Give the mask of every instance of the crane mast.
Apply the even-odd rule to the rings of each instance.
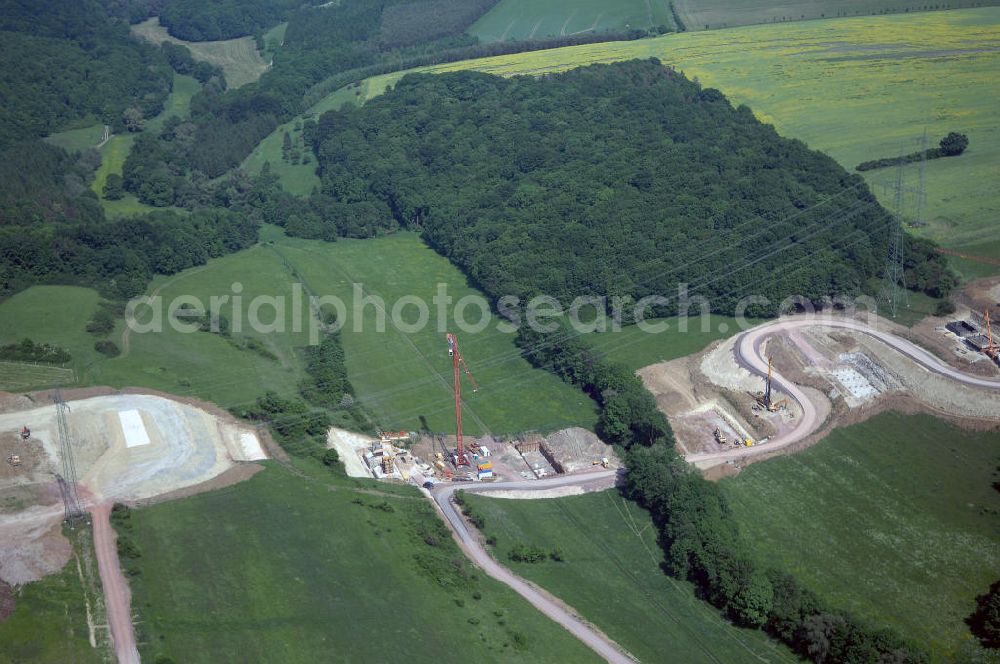
[[[473,392],[477,391],[478,387],[460,352],[456,335],[452,333],[447,333],[448,352],[452,359],[454,383],[456,419],[456,466],[469,465],[469,461],[465,454],[463,437],[462,422],[461,389],[461,375],[463,370],[473,387]]]

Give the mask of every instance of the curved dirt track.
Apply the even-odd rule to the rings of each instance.
[[[965,373],[947,364],[926,350],[905,339],[888,332],[881,331],[858,320],[811,316],[785,318],[762,325],[743,333],[738,337],[735,348],[737,363],[757,375],[766,376],[768,368],[766,359],[760,349],[765,338],[773,334],[811,327],[839,328],[865,334],[874,338],[907,357],[926,370],[966,385],[986,389],[1000,389],[1000,379],[986,378]],[[819,420],[816,406],[796,384],[775,372],[772,377],[772,384],[779,390],[785,393],[801,407],[802,415],[793,430],[773,438],[766,444],[749,448],[739,448],[722,452],[692,454],[686,457],[687,462],[719,461],[768,454],[801,441],[816,431],[824,423]]]
[[[94,546],[104,593],[111,636],[117,659],[119,664],[140,664],[140,659],[136,644],[130,609],[130,593],[127,581],[120,569],[115,534],[110,523],[111,506],[107,502],[91,507]]]
[[[470,532],[451,499],[456,489],[480,493],[501,490],[544,491],[559,487],[578,485],[592,491],[607,489],[615,485],[618,470],[602,470],[595,472],[590,472],[539,480],[504,482],[491,484],[455,483],[440,485],[432,491],[432,495],[445,517],[446,521],[456,536],[462,549],[486,574],[510,587],[545,615],[561,625],[577,638],[607,661],[616,664],[632,664],[635,660],[628,655],[613,641],[582,620],[546,592],[529,583],[498,563],[480,543],[477,537]]]

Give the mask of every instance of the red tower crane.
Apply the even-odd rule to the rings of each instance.
[[[446,333],[449,354],[452,358],[453,364],[455,403],[457,432],[456,459],[456,466],[469,465],[469,462],[465,454],[462,429],[461,396],[461,377],[460,368],[465,373],[472,385],[474,392],[478,391],[478,387],[459,350],[457,338],[453,333]]]
[[[989,357],[994,360],[996,360],[1000,351],[1000,346],[995,345],[992,335],[992,333],[989,310],[988,309],[984,311],[985,322],[988,344],[983,348],[983,352]]]

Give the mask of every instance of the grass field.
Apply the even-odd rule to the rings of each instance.
[[[145,130],[158,133],[162,128],[166,120],[174,116],[184,119],[189,116],[191,99],[200,91],[200,83],[192,77],[174,73],[172,90],[165,103],[163,111],[158,115],[146,122]]]
[[[404,233],[376,239],[344,240],[331,244],[279,237],[275,247],[315,294],[340,296],[348,305],[348,317],[342,335],[350,378],[361,401],[384,427],[414,429],[424,426],[435,432],[449,432],[455,429],[451,364],[443,334],[454,330],[453,306],[446,306],[443,329],[438,327],[438,311],[432,301],[439,283],[447,285],[447,292],[456,302],[468,295],[479,295],[454,266],[427,246],[414,234]],[[476,334],[458,334],[462,351],[480,387],[478,393],[465,392],[464,424],[467,432],[514,433],[530,429],[552,431],[568,426],[592,427],[596,420],[595,406],[587,396],[545,371],[532,368],[519,354],[510,335],[491,327]],[[403,296],[420,296],[430,307],[429,323],[421,331],[406,333],[387,322],[384,333],[377,331],[377,310],[368,305],[359,317],[351,310],[353,282],[363,285],[364,294],[383,298],[389,311]],[[479,319],[478,308],[471,307],[465,315],[472,323]],[[415,320],[415,308],[404,310],[406,322]],[[362,323],[362,332],[355,331],[355,322]]]
[[[72,362],[65,368],[17,363],[0,363],[0,389],[25,389],[29,387],[47,388],[57,383],[68,385],[73,382],[74,370],[78,376],[85,373],[88,367],[102,357],[92,348],[96,338],[85,332],[86,324],[98,307],[99,295],[91,289],[66,286],[36,286],[19,293],[0,304],[0,345],[15,343],[27,337],[38,343],[47,343],[66,349],[72,355]]]
[[[99,197],[105,213],[108,217],[123,217],[148,213],[157,209],[139,201],[135,195],[127,193],[119,200],[110,200],[103,198],[103,192],[108,176],[113,173],[121,175],[124,163],[132,148],[136,137],[132,134],[119,134],[111,137],[101,149],[102,162],[96,172],[91,188]]]
[[[263,36],[264,44],[264,50],[261,54],[262,59],[269,64],[284,42],[284,37],[288,26],[288,22],[283,22],[266,31]]]
[[[466,561],[429,503],[412,488],[381,487],[393,493],[372,492],[373,483],[300,477],[274,464],[247,482],[221,490],[133,511],[129,535],[142,551],[136,566],[141,574],[132,577],[133,609],[139,613],[138,634],[144,662],[162,654],[189,664],[239,660],[249,662],[386,661],[403,658],[413,662],[593,662],[597,658],[556,624],[547,620],[507,588],[479,574]]]
[[[648,28],[662,26],[674,27],[668,0],[621,0],[611,3],[600,0],[502,0],[497,5],[473,24],[467,32],[484,42],[535,39],[557,36],[567,36],[623,30],[630,28]]]
[[[160,25],[158,17],[153,17],[139,24],[130,27],[133,34],[156,45],[166,41],[186,46],[197,60],[205,61],[222,68],[229,88],[234,89],[255,81],[267,70],[268,64],[257,51],[254,39],[249,36],[231,40],[219,41],[191,42],[180,40],[170,35],[167,30]]]
[[[995,581],[1000,564],[1000,494],[991,486],[995,469],[1000,465],[1000,433],[967,433],[927,416],[908,416],[893,413],[880,415],[864,424],[834,431],[824,442],[795,455],[751,465],[737,477],[721,481],[735,515],[759,555],[793,571],[805,584],[836,605],[883,624],[889,624],[932,650],[935,661],[951,661],[971,637],[962,621],[973,609],[973,599]]]
[[[91,606],[96,608],[96,595],[99,590],[99,581],[96,576],[96,565],[93,569],[95,577],[85,588],[83,579],[85,566],[78,566],[74,556],[61,572],[15,589],[15,611],[5,620],[0,620],[0,664],[101,664],[107,661],[104,655],[105,639],[99,634],[96,639],[99,649],[92,648],[89,641],[85,598],[89,599]],[[72,540],[77,551],[82,550],[83,542],[90,546],[89,529],[83,528],[84,538],[79,532]]]
[[[76,152],[95,147],[102,141],[104,133],[104,125],[99,123],[89,126],[65,131],[49,135],[44,140],[48,143],[62,148],[68,152]]]
[[[453,431],[454,418],[451,368],[443,333],[437,330],[436,307],[427,329],[407,335],[388,324],[384,332],[375,332],[376,311],[371,305],[364,310],[362,332],[354,332],[351,282],[362,283],[366,294],[382,296],[389,307],[404,294],[425,297],[430,307],[438,283],[448,283],[448,292],[455,300],[474,293],[458,270],[410,233],[375,239],[329,243],[284,238],[276,228],[266,230],[273,245],[261,245],[170,277],[157,277],[149,291],[161,297],[163,309],[179,295],[193,295],[206,307],[211,296],[232,295],[234,282],[242,284],[242,336],[254,338],[278,359],[272,359],[236,346],[219,336],[203,333],[183,334],[171,328],[164,313],[163,333],[129,334],[125,345],[121,328],[111,338],[123,349],[123,356],[107,360],[92,349],[95,338],[84,329],[98,302],[97,294],[85,289],[34,287],[0,304],[0,343],[27,337],[69,348],[81,383],[120,386],[141,386],[207,399],[227,408],[248,403],[267,390],[293,396],[303,375],[298,349],[309,342],[308,303],[303,304],[297,332],[291,285],[301,276],[307,288],[319,295],[337,295],[349,306],[343,338],[350,377],[361,401],[385,428],[416,429],[425,425],[433,431]],[[466,398],[465,423],[467,432],[514,433],[530,429],[549,431],[568,426],[592,427],[597,419],[594,404],[588,397],[545,371],[533,368],[517,355],[512,336],[491,329],[479,334],[461,336],[462,348],[482,389]],[[254,333],[249,324],[249,305],[256,295],[286,296],[284,332],[269,334]],[[264,306],[259,319],[271,322],[271,309]],[[222,308],[223,315],[235,322],[230,303]],[[477,320],[474,308],[467,318]]]
[[[717,611],[695,597],[690,585],[672,580],[658,567],[662,559],[655,528],[647,512],[620,497],[614,490],[582,496],[542,500],[490,499],[472,495],[467,500],[485,519],[484,533],[497,537],[494,555],[512,570],[557,595],[643,662],[798,662],[785,648],[767,640],[761,632],[735,628],[721,619]],[[565,558],[564,562],[512,563],[507,556],[514,544],[561,550]]]
[[[678,15],[687,30],[707,30],[755,24],[842,17],[877,15],[918,11],[929,7],[915,4],[909,0],[800,0],[782,3],[776,3],[765,0],[673,0]],[[961,0],[947,4],[948,9],[975,7],[997,3],[974,0]]]
[[[862,161],[916,149],[925,128],[934,142],[951,130],[968,134],[971,146],[963,156],[930,161],[926,168],[927,198],[925,209],[928,226],[915,230],[948,246],[1000,258],[993,221],[1000,215],[1000,189],[982,184],[1000,180],[1000,107],[993,101],[1000,96],[1000,51],[996,47],[1000,8],[980,9],[752,26],[721,31],[677,34],[629,42],[602,43],[444,64],[418,70],[436,72],[472,69],[503,75],[552,73],[588,64],[656,57],[708,85],[720,88],[736,103],[748,103],[762,120],[773,124],[785,136],[802,139],[814,148],[826,151],[850,171]],[[865,176],[884,205],[891,205],[895,196],[881,185],[894,179],[893,169],[869,171]],[[372,78],[364,87],[364,99],[376,96],[401,78],[402,72]],[[916,186],[917,166],[908,169],[906,185]],[[915,206],[910,196],[905,214],[912,217]],[[955,262],[963,270],[966,262]]]
[[[248,174],[259,175],[265,163],[269,163],[272,173],[277,175],[284,190],[298,196],[309,196],[313,189],[320,186],[320,181],[316,173],[316,160],[311,148],[305,148],[302,143],[301,132],[295,128],[301,125],[302,119],[298,118],[280,126],[259,143],[240,166]],[[286,131],[293,137],[293,141],[308,158],[310,163],[293,164],[283,159],[283,138]]]
[[[650,323],[665,323],[669,328],[659,333],[648,333],[635,326],[624,327],[618,332],[611,331],[591,334],[585,338],[610,361],[625,365],[634,370],[660,362],[674,359],[701,351],[713,341],[729,337],[740,329],[735,319],[714,315],[706,317],[704,323],[708,328],[703,328],[702,320],[692,314],[686,323],[677,318],[658,319]]]

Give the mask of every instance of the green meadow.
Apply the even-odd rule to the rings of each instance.
[[[547,619],[508,588],[485,576],[467,562],[428,501],[411,487],[395,487],[338,478],[325,470],[295,472],[269,461],[266,469],[245,482],[220,490],[132,511],[126,525],[116,524],[119,536],[129,538],[141,555],[126,562],[132,589],[140,653],[146,662],[162,657],[187,664],[214,664],[221,661],[311,663],[319,661],[388,662],[402,657],[411,662],[595,662],[600,660],[560,626]]]
[[[1000,432],[969,433],[931,417],[885,413],[859,425],[836,430],[820,443],[797,454],[751,465],[734,478],[721,481],[734,515],[760,557],[788,570],[833,605],[882,624],[890,625],[931,651],[934,661],[955,661],[973,639],[963,621],[971,613],[976,596],[986,591],[1000,568],[1000,495],[992,485],[1000,460]]]
[[[657,531],[648,513],[612,490],[580,496],[537,500],[515,500],[466,495],[467,502],[485,519],[484,536],[496,538],[493,554],[513,571],[556,595],[643,662],[673,661],[689,663],[732,662],[798,662],[787,649],[767,639],[760,631],[735,628],[720,617],[718,611],[696,597],[691,586],[665,575],[660,567],[663,557],[657,541]],[[547,552],[559,551],[563,561],[547,560],[537,563],[513,562],[508,557],[513,546],[519,545],[538,547]]]

